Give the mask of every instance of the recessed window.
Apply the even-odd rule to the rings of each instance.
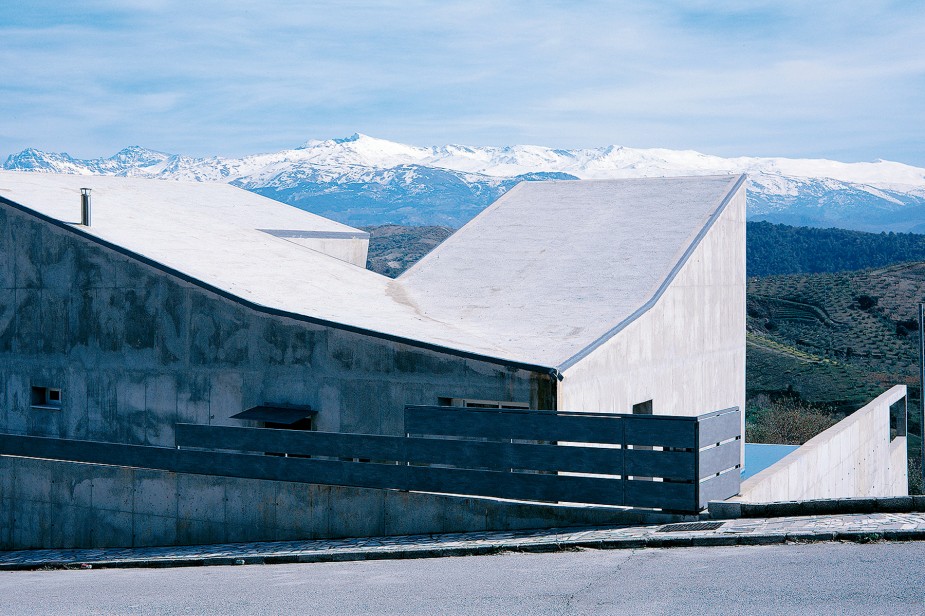
[[[438,404],[441,406],[449,406],[473,408],[517,409],[530,409],[529,404],[522,402],[502,401],[467,399],[443,397],[438,397]]]
[[[60,388],[40,387],[33,386],[31,389],[31,405],[35,407],[53,409],[62,409],[62,392]]]

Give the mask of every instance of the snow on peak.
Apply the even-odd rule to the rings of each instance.
[[[293,204],[306,200],[336,199],[331,195],[345,195],[336,207],[349,202],[357,212],[369,203],[411,204],[421,202],[421,195],[434,195],[433,207],[463,211],[497,196],[522,179],[567,178],[596,179],[729,174],[748,173],[751,212],[784,211],[798,201],[815,212],[821,207],[831,208],[840,203],[861,204],[873,199],[889,203],[925,200],[925,169],[890,161],[846,163],[831,160],[745,157],[725,158],[691,150],[649,149],[613,145],[572,150],[534,145],[476,146],[457,144],[424,147],[405,144],[356,133],[347,137],[308,141],[296,148],[235,158],[191,158],[131,146],[107,158],[80,160],[63,153],[49,153],[30,148],[7,158],[4,169],[80,174],[129,175],[182,180],[227,182],[277,197]],[[464,217],[449,214],[443,219],[425,220],[458,224]],[[408,217],[419,224],[425,218]]]
[[[346,166],[357,165],[384,169],[402,165],[413,164],[470,173],[479,173],[496,177],[508,177],[535,172],[568,173],[580,178],[593,179],[631,177],[742,173],[796,178],[827,179],[858,184],[889,187],[908,186],[925,187],[925,169],[883,160],[874,162],[848,163],[822,159],[802,159],[746,157],[726,158],[690,150],[673,150],[661,148],[631,148],[619,145],[569,150],[534,145],[474,146],[455,144],[426,147],[407,145],[356,133],[348,137],[322,141],[314,140],[306,142],[299,150],[299,158],[320,165]]]

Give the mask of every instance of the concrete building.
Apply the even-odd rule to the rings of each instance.
[[[689,416],[745,405],[745,197],[743,176],[521,183],[395,281],[365,270],[367,234],[226,185],[1,172],[0,191],[0,433],[162,448],[175,448],[177,425],[306,427],[319,432],[404,436],[406,404]],[[2,456],[0,546],[87,544],[129,545],[535,526],[537,517],[591,523],[606,515],[590,508],[555,514],[482,499],[228,478],[221,481],[184,474]],[[80,188],[91,188],[92,224],[80,224]],[[234,504],[247,493],[259,506],[243,509]],[[71,520],[68,532],[42,519]]]

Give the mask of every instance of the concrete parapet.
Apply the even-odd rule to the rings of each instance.
[[[890,406],[906,396],[906,387],[898,384],[834,426],[818,435],[770,467],[742,482],[739,498],[733,499],[745,503],[774,503],[781,506],[783,501],[796,501],[858,497],[904,496],[908,495],[906,437],[890,438]]]
[[[897,437],[890,443],[890,474],[891,486],[890,493],[897,495],[908,494],[908,450],[907,437],[903,436]]]

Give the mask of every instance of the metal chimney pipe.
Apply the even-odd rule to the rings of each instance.
[[[91,205],[90,196],[91,188],[81,188],[81,224],[84,226],[91,226]]]

